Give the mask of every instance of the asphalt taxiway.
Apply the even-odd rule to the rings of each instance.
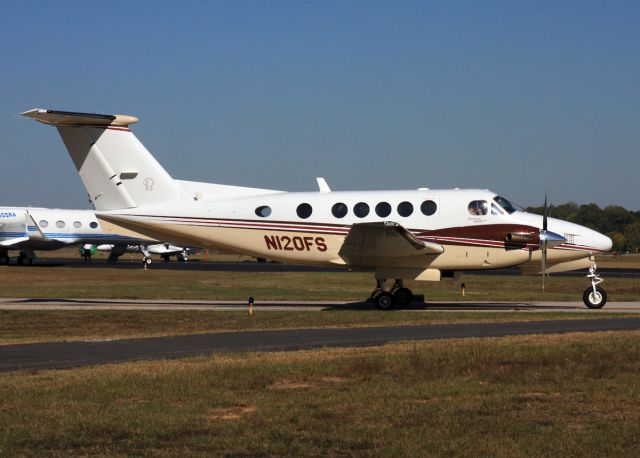
[[[344,347],[380,345],[391,342],[476,337],[496,337],[513,335],[635,330],[640,330],[640,317],[624,318],[532,321],[500,323],[480,323],[344,328],[306,329],[240,332],[230,332],[132,339],[9,345],[0,346],[0,371],[57,369],[131,361],[180,358],[219,353],[261,351],[287,351],[327,347]]]

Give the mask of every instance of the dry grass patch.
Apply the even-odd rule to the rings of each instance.
[[[4,393],[0,411],[0,455],[133,455],[318,456],[323,455],[410,456],[634,456],[640,436],[640,332],[625,332],[398,343],[381,347],[321,349],[286,353],[257,353],[203,357],[174,361],[131,363],[73,370],[0,375],[0,392]]]

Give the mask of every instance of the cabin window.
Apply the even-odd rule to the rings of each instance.
[[[360,202],[354,205],[354,213],[357,217],[362,218],[366,217],[369,213],[369,205],[364,202]]]
[[[421,207],[421,211],[424,215],[429,216],[433,215],[435,213],[437,209],[437,205],[434,201],[430,200],[426,200],[422,202]]]
[[[48,223],[49,224],[47,220],[40,220],[39,225],[40,227],[44,228],[48,227]]]
[[[375,210],[376,214],[380,217],[388,217],[391,212],[392,207],[391,206],[388,202],[381,202],[376,205]]]
[[[81,223],[78,221],[74,221],[73,224],[74,228],[79,228],[81,227]]]
[[[56,222],[56,227],[60,228],[64,228],[65,226],[65,222],[61,220],[60,220]]]
[[[405,217],[406,217],[410,216],[413,212],[413,206],[410,202],[406,201],[399,203],[397,209],[399,215]]]
[[[346,204],[340,202],[333,205],[331,211],[334,217],[338,218],[342,218],[347,215],[348,211],[348,208]]]
[[[306,203],[303,203],[298,206],[296,211],[298,216],[303,219],[306,219],[310,217],[312,213],[312,208],[310,204]]]
[[[92,222],[88,225],[93,229],[99,228],[98,227],[98,223],[96,222]]]
[[[499,209],[497,205],[493,203],[491,203],[491,214],[494,215],[501,215],[502,213]]]
[[[483,200],[475,200],[470,202],[468,207],[468,211],[470,215],[478,216],[487,215],[489,206],[487,202]]]
[[[257,208],[256,207],[255,213],[257,216],[262,217],[266,217],[270,216],[271,212],[271,208],[268,206],[261,206]]]

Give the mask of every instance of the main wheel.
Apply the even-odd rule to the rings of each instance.
[[[1,256],[0,257],[0,265],[8,265],[10,261],[10,258],[7,256],[3,255]]]
[[[405,287],[401,287],[393,291],[394,298],[398,305],[403,306],[407,305],[411,303],[413,299],[413,294],[411,290]]]
[[[395,298],[391,293],[387,292],[380,292],[374,299],[376,305],[378,309],[383,310],[389,310],[393,308],[395,304]]]
[[[24,262],[23,260],[24,265],[31,266],[33,262],[33,258],[27,257],[25,257]]]
[[[583,300],[585,304],[588,308],[595,309],[601,308],[606,304],[607,300],[607,295],[604,289],[596,285],[596,289],[595,293],[593,287],[589,287],[584,291],[583,296]]]
[[[24,265],[25,261],[25,256],[21,254],[21,255],[18,256],[17,260],[17,264],[20,265]]]

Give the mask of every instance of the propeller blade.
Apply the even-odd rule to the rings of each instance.
[[[541,260],[542,282],[542,290],[543,296],[544,298],[545,288],[546,267],[547,255],[547,246],[546,239],[542,239],[541,242]]]
[[[547,195],[547,191],[545,190],[544,208],[543,213],[543,231],[547,232],[547,222],[548,214]]]

